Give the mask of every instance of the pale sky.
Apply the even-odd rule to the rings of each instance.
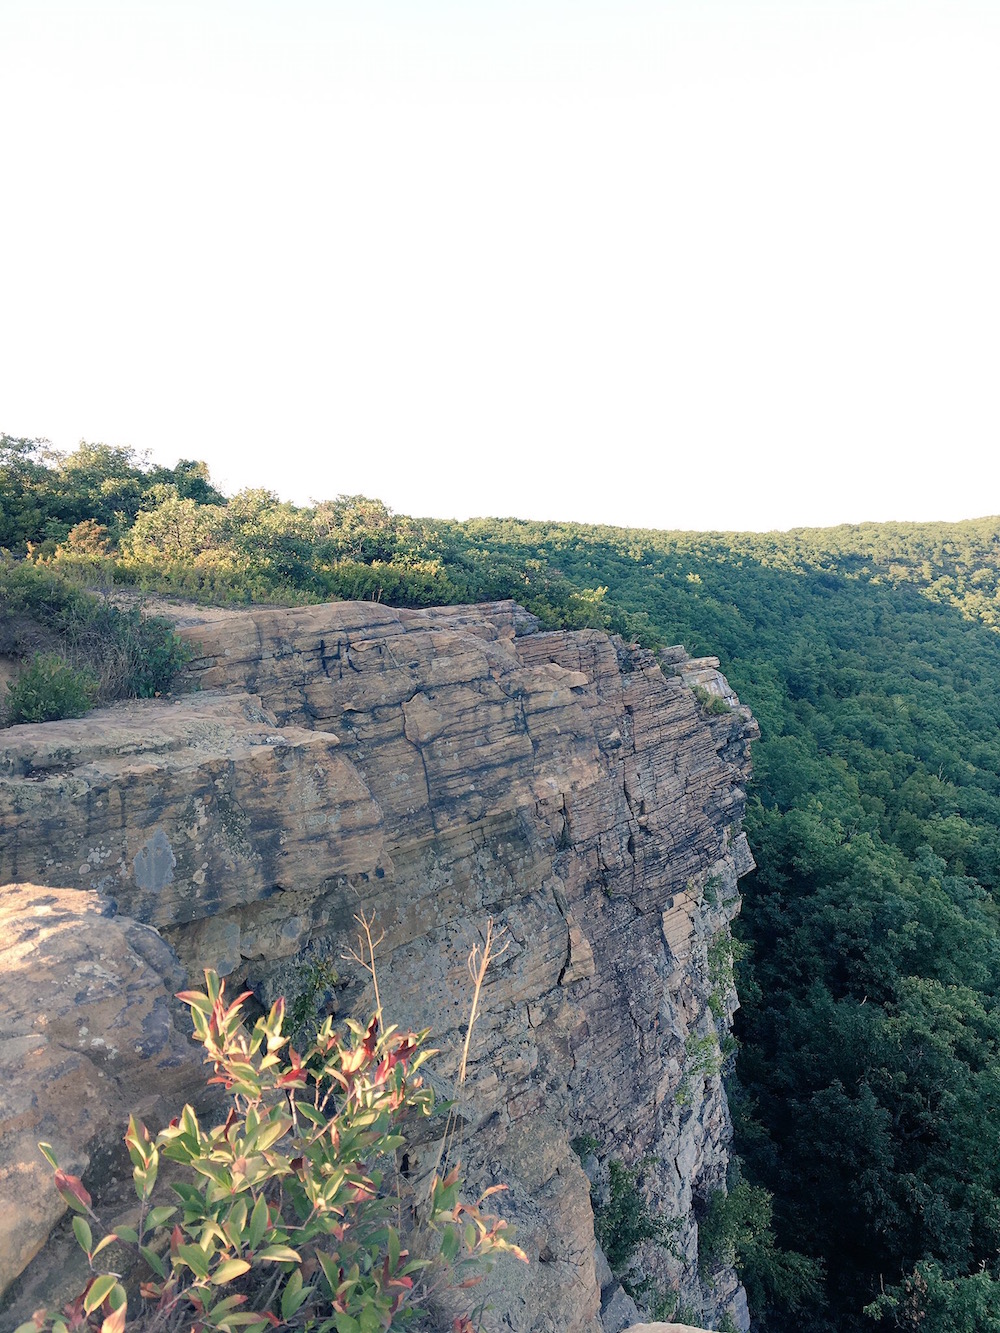
[[[226,490],[261,484],[299,502],[364,491],[401,512],[442,517],[497,514],[671,528],[762,528],[886,519],[952,519],[1000,511],[1000,11],[997,0],[454,0],[117,0],[0,0],[0,430],[72,447],[80,438],[147,449],[156,461],[203,457]]]

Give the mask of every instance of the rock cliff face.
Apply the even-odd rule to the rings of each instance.
[[[494,1327],[542,1333],[616,1333],[638,1317],[594,1247],[591,1185],[569,1143],[576,1138],[600,1201],[612,1158],[640,1169],[639,1190],[649,1207],[679,1221],[672,1250],[648,1244],[638,1257],[650,1287],[717,1323],[725,1314],[746,1328],[746,1305],[731,1269],[698,1277],[698,1209],[725,1180],[730,1124],[720,1073],[735,1000],[727,951],[729,923],[739,907],[737,879],[753,865],[740,825],[754,724],[708,658],[692,661],[678,648],[660,658],[596,632],[545,633],[514,603],[412,612],[346,602],[288,611],[234,613],[187,628],[196,694],[124,705],[78,721],[9,729],[0,736],[0,879],[58,888],[59,911],[99,912],[132,940],[153,925],[189,972],[210,964],[252,987],[262,1002],[300,990],[310,962],[333,960],[341,978],[322,999],[339,1014],[370,1006],[362,970],[346,961],[362,908],[378,918],[381,990],[396,1021],[433,1028],[439,1089],[451,1097],[468,1011],[467,953],[492,918],[510,944],[488,975],[460,1107],[473,1179],[510,1185],[502,1204],[533,1264],[499,1266],[490,1280]],[[0,1120],[0,1206],[18,1198],[16,1159],[25,1146]],[[154,1060],[170,1065],[174,1031],[164,1027]],[[64,1133],[82,1159],[101,1135]],[[728,702],[720,713],[704,707],[692,684]],[[23,920],[33,900],[0,897]],[[36,1041],[29,1015],[9,1038]],[[11,1068],[21,1048],[0,1042],[0,1058]],[[152,970],[167,978],[167,949]]]

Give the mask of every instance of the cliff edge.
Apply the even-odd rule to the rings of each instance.
[[[361,910],[378,919],[381,990],[393,1021],[434,1030],[434,1082],[452,1097],[468,1011],[467,953],[493,919],[510,943],[488,975],[459,1107],[472,1182],[508,1184],[501,1206],[533,1262],[494,1270],[484,1326],[534,1333],[617,1333],[639,1317],[594,1243],[593,1201],[606,1200],[612,1160],[638,1171],[637,1202],[678,1222],[669,1248],[647,1242],[635,1261],[647,1291],[715,1326],[726,1317],[746,1329],[746,1301],[731,1268],[699,1274],[697,1216],[726,1175],[730,1122],[721,1076],[735,1001],[728,943],[740,877],[754,865],[740,827],[755,724],[709,659],[690,660],[681,648],[654,655],[594,631],[543,633],[514,603],[401,612],[365,602],[225,614],[182,628],[192,650],[190,695],[121,705],[76,721],[10,728],[0,736],[0,881],[42,887],[0,891],[0,966],[11,1001],[0,1056],[0,1208],[32,1236],[0,1275],[12,1310],[29,1303],[57,1262],[59,1233],[36,1255],[56,1215],[32,1219],[23,1187],[27,1140],[47,1136],[98,1188],[107,1165],[107,1114],[82,1125],[60,1101],[51,1064],[85,1061],[119,1102],[157,1061],[173,1091],[186,1079],[168,996],[179,970],[214,966],[267,1002],[302,991],[305,977],[326,977],[316,1003],[342,1016],[370,1008],[364,971],[347,961]],[[70,1011],[85,982],[51,1000],[66,1030],[41,1032],[35,1008],[17,993],[62,966],[46,932],[44,888],[50,915],[76,912],[122,934],[119,981],[93,977],[89,985],[139,987],[153,1009],[160,986],[159,1043],[119,1042],[112,1056],[91,1019],[82,1038]],[[10,1079],[44,1036],[47,1046],[30,1096],[16,1099]]]

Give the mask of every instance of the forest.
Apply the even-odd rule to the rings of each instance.
[[[713,1200],[704,1228],[734,1252],[763,1333],[841,1333],[896,1327],[930,1333],[1000,1333],[1000,517],[950,524],[876,524],[764,534],[642,531],[497,518],[458,523],[399,516],[375,499],[350,495],[299,508],[262,489],[225,497],[196,460],[155,468],[131,450],[88,444],[61,455],[41,441],[2,436],[0,444],[0,610],[8,611],[34,579],[33,607],[69,604],[54,588],[132,587],[213,601],[293,603],[360,597],[409,606],[516,598],[548,626],[605,628],[653,648],[682,642],[693,654],[712,653],[761,726],[746,826],[759,869],[745,880],[737,966],[739,1052],[730,1079],[738,1151],[728,1200]]]

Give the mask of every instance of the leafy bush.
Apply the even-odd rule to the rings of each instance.
[[[83,716],[93,705],[98,693],[98,682],[90,670],[74,668],[57,654],[35,654],[30,664],[15,681],[7,684],[6,717],[9,724],[41,722]]]
[[[685,1040],[685,1050],[686,1060],[683,1079],[674,1097],[675,1103],[680,1106],[686,1106],[691,1103],[695,1091],[704,1081],[717,1077],[722,1069],[725,1055],[720,1047],[717,1035],[714,1031],[700,1037],[691,1032]]]
[[[621,1161],[613,1160],[609,1163],[609,1198],[605,1204],[595,1208],[595,1234],[614,1273],[619,1276],[627,1272],[641,1244],[649,1240],[665,1245],[676,1232],[680,1224],[678,1219],[666,1219],[653,1214],[638,1188],[639,1169],[627,1169]]]
[[[706,1212],[699,1222],[699,1267],[703,1280],[708,1281],[714,1269],[735,1265],[757,1317],[762,1317],[767,1310],[797,1311],[807,1305],[820,1303],[823,1273],[822,1264],[798,1252],[779,1248],[775,1241],[772,1224],[772,1200],[767,1190],[741,1179],[737,1160],[734,1164],[735,1179],[730,1191],[719,1189],[712,1192]]]
[[[704,687],[696,684],[692,686],[692,691],[703,710],[708,716],[719,716],[731,713],[734,709],[722,696],[718,695]]]
[[[126,1136],[139,1203],[137,1223],[95,1239],[92,1199],[78,1178],[61,1171],[49,1145],[39,1145],[55,1171],[56,1189],[76,1214],[72,1227],[94,1275],[61,1317],[42,1310],[16,1333],[118,1333],[154,1329],[167,1333],[268,1333],[273,1329],[336,1333],[374,1333],[402,1326],[437,1290],[475,1285],[498,1254],[525,1255],[504,1236],[505,1222],[459,1200],[458,1168],[432,1180],[420,1203],[421,1227],[412,1233],[415,1253],[403,1247],[402,1209],[413,1189],[395,1166],[407,1120],[431,1115],[434,1097],[417,1072],[432,1052],[423,1047],[427,1035],[348,1023],[349,1035],[337,1033],[328,1017],[300,1056],[283,1034],[284,1000],[279,999],[246,1037],[239,1008],[250,992],[227,1004],[218,975],[206,971],[206,990],[180,993],[190,1008],[196,1035],[233,1103],[225,1122],[205,1130],[190,1105],[155,1138],[132,1117]],[[135,1248],[149,1275],[140,1284],[141,1312],[130,1319],[131,1297],[117,1275],[94,1262],[115,1241]],[[190,1168],[190,1180],[171,1185],[178,1204],[152,1206],[161,1157]],[[460,1317],[455,1328],[472,1330]]]
[[[150,697],[168,690],[175,676],[187,660],[188,651],[167,620],[143,615],[141,604],[122,609],[106,598],[98,598],[47,568],[24,562],[0,559],[0,652],[24,659],[45,658],[44,668],[33,665],[22,675],[30,709],[10,711],[16,700],[8,700],[8,722],[47,720],[80,715],[93,706],[128,697]],[[38,693],[46,706],[37,706]]]
[[[925,1262],[920,1264],[900,1283],[881,1292],[874,1302],[865,1308],[864,1313],[877,1322],[889,1318],[891,1327],[923,1333],[1000,1333],[1000,1284],[995,1273],[984,1267],[975,1273],[949,1277],[938,1263]]]

